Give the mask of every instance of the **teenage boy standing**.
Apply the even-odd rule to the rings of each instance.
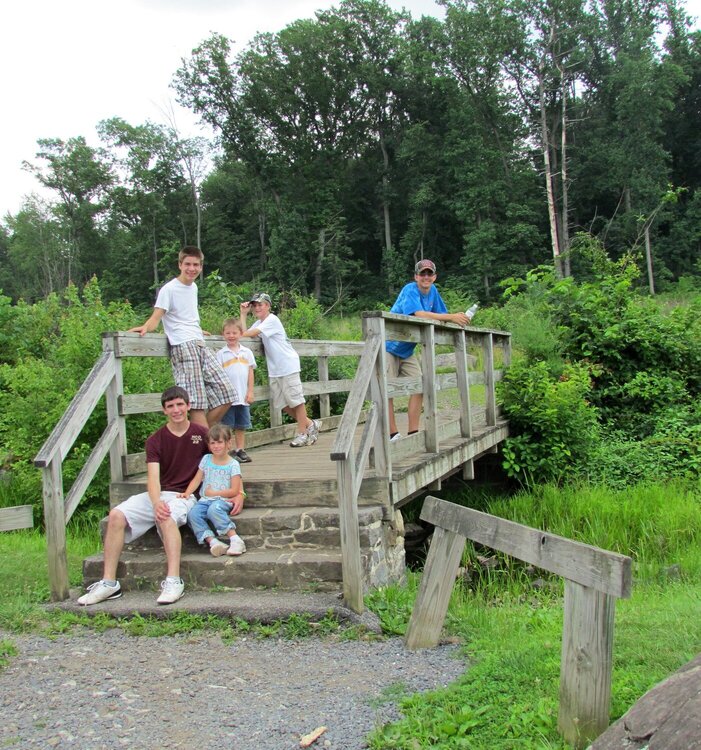
[[[159,291],[152,315],[143,325],[129,330],[143,335],[156,330],[161,320],[169,343],[169,350],[175,383],[190,395],[191,420],[206,427],[220,421],[229,408],[230,404],[237,400],[236,392],[213,353],[206,346],[199,316],[197,287],[195,281],[201,272],[204,256],[199,248],[187,245],[179,253],[179,275],[163,286]]]
[[[176,386],[168,389],[161,396],[162,409],[167,422],[146,440],[147,491],[130,497],[113,508],[109,513],[104,545],[103,578],[89,587],[87,592],[77,600],[80,605],[89,605],[121,597],[121,588],[116,576],[119,559],[125,542],[132,542],[156,525],[162,540],[167,560],[167,578],[161,583],[162,591],[157,600],[158,604],[170,604],[181,598],[184,592],[184,584],[180,577],[181,535],[179,529],[186,522],[188,512],[196,503],[196,496],[177,497],[178,493],[183,493],[196,473],[202,457],[208,453],[207,440],[207,428],[188,420],[189,396],[182,388]]]
[[[449,314],[446,306],[434,284],[437,278],[436,267],[432,260],[424,259],[415,264],[414,280],[403,287],[389,312],[446,322],[452,322],[462,326],[469,325],[470,319],[464,312]],[[401,342],[389,340],[386,344],[388,376],[393,378],[402,377],[420,378],[422,374],[420,363],[414,352],[416,344],[411,342]],[[408,413],[408,435],[418,432],[423,397],[422,393],[409,396]],[[393,399],[388,399],[390,440],[397,440],[401,437],[396,424],[393,403]]]

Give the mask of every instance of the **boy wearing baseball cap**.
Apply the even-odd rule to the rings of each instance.
[[[404,286],[389,312],[448,322],[452,322],[462,326],[468,325],[470,320],[464,312],[449,314],[446,306],[434,284],[437,277],[435,262],[428,259],[422,259],[416,263],[414,271],[414,281]],[[414,355],[415,343],[388,340],[386,344],[387,360],[387,373],[389,377],[407,377],[420,378],[422,373],[418,358]],[[420,393],[410,395],[408,409],[408,434],[417,433],[419,425],[423,397]],[[388,399],[389,413],[390,439],[394,441],[401,438],[396,424],[392,399]]]
[[[290,447],[300,447],[313,445],[317,441],[322,422],[318,420],[309,419],[306,412],[306,402],[303,392],[300,373],[301,367],[299,356],[290,343],[280,319],[271,312],[271,297],[266,293],[257,293],[252,296],[250,301],[240,303],[240,321],[244,330],[242,337],[260,337],[264,349],[269,377],[270,395],[271,404],[276,408],[280,408],[297,422],[297,435],[290,443]],[[256,319],[250,328],[246,329],[246,320],[248,311],[252,311]]]

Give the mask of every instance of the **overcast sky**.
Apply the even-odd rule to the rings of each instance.
[[[85,136],[90,144],[97,145],[95,127],[100,120],[118,116],[135,125],[149,120],[165,124],[167,111],[176,105],[169,84],[183,57],[188,57],[192,49],[215,31],[233,39],[240,49],[259,31],[278,31],[293,20],[312,17],[316,9],[330,7],[334,0],[118,0],[17,0],[4,3],[0,13],[0,62],[3,108],[0,149],[0,217],[17,212],[24,196],[37,189],[37,181],[21,169],[22,160],[34,161],[37,139]],[[408,9],[416,19],[422,15],[443,16],[443,9],[432,0],[389,0],[390,7]],[[177,126],[183,135],[195,134],[194,121],[190,114],[176,109]],[[701,16],[701,0],[687,0],[687,9],[692,15]]]

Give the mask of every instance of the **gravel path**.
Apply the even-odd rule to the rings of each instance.
[[[292,750],[299,747],[300,737],[323,725],[328,729],[312,747],[339,750],[354,750],[366,747],[364,737],[374,727],[399,716],[395,706],[383,698],[400,686],[407,692],[422,691],[447,684],[465,672],[465,665],[455,645],[409,653],[399,638],[373,642],[308,638],[297,641],[242,639],[224,645],[218,636],[159,638],[133,637],[115,629],[100,633],[81,630],[53,641],[42,637],[0,633],[17,647],[19,653],[0,674],[0,747],[159,750],[163,748],[254,748],[258,750]]]

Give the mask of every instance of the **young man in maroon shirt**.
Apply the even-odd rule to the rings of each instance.
[[[121,597],[121,587],[116,578],[118,563],[124,544],[136,540],[156,524],[164,546],[167,562],[167,576],[161,585],[162,591],[156,602],[169,605],[181,598],[184,592],[184,585],[180,575],[181,538],[179,527],[186,522],[188,512],[196,502],[195,496],[177,498],[178,493],[183,493],[196,472],[201,459],[207,452],[207,428],[188,419],[189,396],[183,388],[175,386],[168,389],[161,396],[162,408],[167,420],[165,425],[150,436],[146,442],[147,480],[147,492],[132,496],[112,509],[109,514],[104,543],[104,557],[103,578],[89,587],[86,593],[77,600],[81,605],[89,605]]]

